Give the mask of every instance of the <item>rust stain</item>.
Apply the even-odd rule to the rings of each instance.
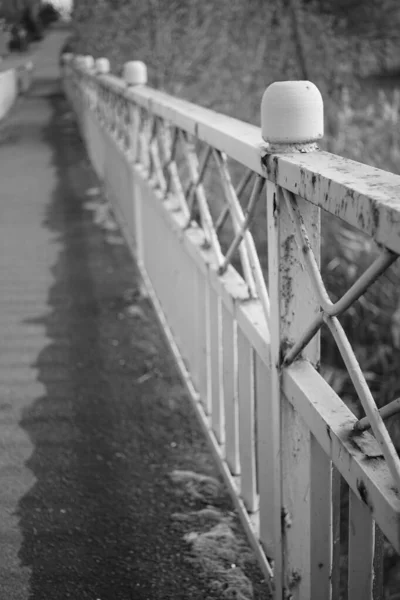
[[[276,182],[278,177],[278,172],[279,166],[278,157],[275,155],[267,154],[261,157],[261,161],[262,167],[266,169],[267,173],[267,178],[271,181]]]
[[[275,226],[277,226],[278,219],[279,215],[279,209],[276,196],[276,192],[274,192],[273,197],[273,215]]]
[[[314,188],[316,184],[317,178],[315,174],[313,174],[312,177],[311,181],[313,188]]]
[[[369,497],[368,492],[364,483],[363,480],[357,480],[357,489],[361,499],[371,511],[372,513],[374,508],[371,502]]]
[[[372,233],[374,234],[378,230],[380,221],[380,215],[379,210],[376,205],[375,201],[371,200],[370,204],[370,208],[372,221],[373,229]]]
[[[357,217],[358,224],[360,225],[361,229],[363,229],[364,231],[365,225],[365,220],[364,215],[362,211],[361,210]]]

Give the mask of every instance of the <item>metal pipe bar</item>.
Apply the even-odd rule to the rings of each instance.
[[[375,437],[381,448],[389,469],[395,481],[396,486],[400,489],[400,461],[392,441],[373,398],[367,383],[347,337],[338,319],[324,314],[324,320],[332,333],[362,405],[370,424]]]
[[[323,315],[325,314],[321,311],[316,318],[310,323],[304,332],[299,339],[286,354],[282,362],[281,368],[285,368],[292,364],[297,357],[317,333],[323,324],[324,320]]]
[[[387,419],[392,416],[400,412],[400,397],[379,409],[379,412],[383,420]],[[354,427],[354,431],[360,432],[370,429],[371,425],[367,417],[364,417],[357,422]]]
[[[247,170],[235,190],[236,196],[239,198],[255,173],[251,170]],[[225,224],[226,220],[230,213],[229,205],[225,205],[218,218],[215,225],[216,232],[219,233],[224,224]]]
[[[218,264],[222,263],[223,256],[209,209],[203,186],[200,182],[195,188],[194,192],[196,197],[200,213],[202,227],[206,238],[213,250]],[[184,150],[186,160],[192,181],[197,181],[200,177],[200,171],[198,158],[196,152],[192,150],[189,146],[186,135],[180,134]],[[210,156],[208,147],[203,157],[203,162],[201,167],[203,170],[203,176]]]
[[[269,324],[270,312],[270,303],[264,277],[253,238],[250,232],[246,230],[243,237],[244,245],[240,243],[238,247],[241,255],[242,264],[245,275],[245,280],[248,286],[249,292],[252,297],[258,297],[261,303],[266,321]],[[236,194],[230,179],[229,171],[227,165],[226,157],[214,150],[217,163],[227,199],[231,209],[231,215],[235,233],[237,235],[243,226],[245,219],[242,208]]]
[[[332,304],[329,297],[320,273],[319,267],[314,254],[302,216],[298,208],[295,196],[283,188],[281,188],[288,210],[291,220],[295,228],[298,242],[302,250],[303,261],[315,289],[318,295],[321,306],[325,306]]]
[[[341,299],[331,306],[326,310],[324,306],[324,311],[331,316],[336,316],[342,313],[361,296],[365,293],[365,292],[387,268],[397,260],[398,256],[391,251],[386,249],[385,248],[377,258],[342,297]]]
[[[143,142],[143,158],[144,160],[143,165],[148,173],[148,177],[150,178],[152,173],[152,166],[150,152],[150,139],[152,124],[152,117],[146,110],[143,120],[142,138]]]
[[[340,299],[336,303],[332,303],[327,292],[305,227],[294,195],[286,190],[282,188],[283,193],[287,204],[291,219],[296,228],[296,232],[302,246],[304,262],[315,289],[319,297],[322,310],[327,314],[331,316],[338,316],[350,307],[387,268],[399,257],[395,254],[386,248],[378,257]]]
[[[245,213],[245,219],[239,231],[232,242],[225,255],[224,263],[219,267],[219,274],[221,275],[225,273],[233,257],[244,237],[245,233],[248,229],[254,217],[256,206],[265,182],[264,178],[257,176],[257,178],[252,191],[248,206]]]
[[[189,213],[180,178],[178,169],[175,161],[175,157],[178,145],[178,141],[179,133],[177,128],[174,128],[174,133],[172,142],[168,139],[169,135],[169,131],[166,130],[159,135],[160,147],[164,156],[164,161],[163,170],[169,175],[166,178],[166,188],[164,192],[164,199],[167,199],[169,192],[172,190],[178,201],[178,205],[186,220],[188,217]]]
[[[227,201],[230,208],[233,226],[236,235],[240,231],[240,223],[237,218],[238,214],[242,212],[240,205],[237,200],[233,186],[230,178],[225,155],[213,148],[213,155],[215,159]],[[257,297],[257,291],[250,263],[246,248],[240,244],[239,249],[245,280],[251,297]],[[235,201],[239,204],[239,210],[237,209]]]
[[[158,187],[160,188],[162,192],[165,192],[166,184],[161,164],[161,161],[159,156],[159,152],[157,147],[153,141],[150,146],[150,155],[152,159],[152,162],[154,166],[154,173],[158,183]]]
[[[190,215],[190,222],[192,219],[193,215],[196,204],[195,199],[197,198],[196,193],[198,187],[202,182],[208,163],[209,159],[211,155],[211,147],[207,146],[203,154],[200,164],[198,175],[196,181],[192,181],[189,188],[187,197],[187,203],[189,207]]]

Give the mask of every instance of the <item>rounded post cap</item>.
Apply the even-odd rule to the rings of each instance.
[[[323,100],[320,91],[311,81],[285,81],[272,83],[264,93],[261,105],[261,118],[262,138],[267,142],[274,144],[293,144],[315,142],[323,137],[324,129]]]
[[[125,64],[123,70],[123,78],[128,86],[135,85],[145,85],[147,82],[147,68],[145,64],[141,61],[130,61]]]
[[[64,64],[71,62],[74,56],[73,53],[63,53],[62,56],[62,60]]]
[[[83,57],[83,61],[82,62],[83,66],[87,69],[93,69],[95,64],[95,62],[93,56],[89,55],[87,55]]]
[[[98,58],[95,62],[95,67],[98,74],[108,74],[110,71],[110,61],[106,58]]]
[[[85,57],[83,55],[79,54],[78,54],[74,56],[74,61],[77,66],[82,66]]]

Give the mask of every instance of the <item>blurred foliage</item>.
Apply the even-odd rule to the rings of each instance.
[[[60,14],[54,5],[50,2],[46,2],[41,5],[38,14],[38,16],[43,26],[46,27],[58,21],[60,17]]]
[[[0,0],[0,17],[8,20],[6,21],[12,21],[19,20],[23,13],[27,8],[31,9],[34,15],[38,13],[41,2],[41,0]]]

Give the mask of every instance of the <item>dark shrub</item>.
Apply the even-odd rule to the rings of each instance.
[[[8,46],[10,51],[16,51],[23,52],[27,50],[29,45],[27,32],[25,28],[19,24],[14,24],[11,29],[11,35]]]
[[[41,8],[39,12],[39,18],[42,24],[45,28],[51,24],[59,20],[60,16],[59,12],[56,9],[52,4],[46,2]]]
[[[27,31],[28,39],[30,41],[39,41],[43,38],[42,27],[40,21],[35,18],[29,6],[24,11],[22,15],[21,22],[22,27]]]

